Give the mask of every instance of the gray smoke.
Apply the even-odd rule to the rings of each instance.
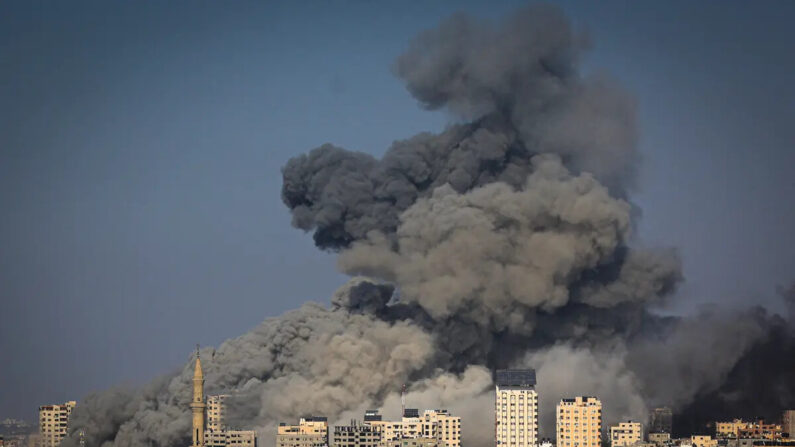
[[[539,370],[543,435],[551,436],[550,418],[558,398],[573,394],[599,395],[605,404],[605,422],[642,417],[648,405],[667,404],[686,407],[695,397],[720,390],[758,340],[766,340],[773,316],[724,313],[681,319],[657,317],[648,309],[665,302],[682,278],[676,250],[639,247],[633,243],[633,207],[629,201],[637,162],[634,101],[610,80],[582,75],[577,62],[588,43],[555,7],[530,6],[498,24],[457,15],[414,39],[393,68],[423,107],[448,110],[458,122],[439,134],[424,133],[393,144],[380,159],[327,144],[289,161],[285,167],[282,195],[297,228],[312,232],[319,248],[339,251],[339,268],[356,277],[332,295],[330,309],[314,303],[265,322],[248,333],[202,352],[208,393],[232,393],[230,421],[238,428],[257,428],[263,445],[273,445],[275,424],[309,414],[326,415],[331,422],[359,417],[365,408],[379,408],[394,418],[399,385],[410,382],[409,400],[417,407],[447,407],[464,418],[465,446],[489,446],[493,429],[491,370],[524,365]],[[142,388],[111,390],[83,398],[74,413],[66,446],[76,446],[76,432],[84,428],[90,446],[179,446],[188,443],[191,360],[183,369]]]

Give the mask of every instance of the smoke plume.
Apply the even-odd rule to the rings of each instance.
[[[457,15],[414,38],[392,69],[423,108],[447,110],[456,122],[439,134],[425,133],[396,142],[379,158],[327,144],[291,159],[283,169],[282,199],[291,211],[293,226],[313,234],[317,247],[338,252],[339,268],[354,277],[332,295],[330,308],[311,303],[265,322],[250,332],[202,352],[208,394],[230,393],[230,421],[234,427],[258,429],[262,445],[273,445],[276,424],[310,414],[327,416],[331,422],[359,418],[365,408],[381,408],[387,416],[396,417],[398,384],[409,383],[408,401],[415,407],[447,407],[463,418],[465,447],[491,445],[493,430],[491,371],[505,367],[530,367],[538,370],[543,435],[552,436],[554,406],[560,398],[584,393],[602,398],[606,424],[629,418],[643,419],[649,405],[670,405],[696,422],[705,416],[692,403],[773,399],[776,385],[793,379],[793,355],[760,372],[748,368],[747,360],[772,344],[793,353],[793,335],[784,318],[759,310],[718,312],[682,318],[657,316],[649,310],[666,302],[683,278],[677,250],[641,246],[633,239],[634,208],[630,201],[638,159],[633,98],[610,79],[582,74],[578,62],[589,43],[555,7],[536,4],[496,23]],[[76,433],[83,429],[90,446],[177,446],[189,443],[192,357],[183,369],[139,389],[115,389],[88,396],[75,409],[66,446],[76,445]],[[762,375],[769,379],[767,389],[742,388]],[[791,394],[772,401],[778,406],[795,404]]]

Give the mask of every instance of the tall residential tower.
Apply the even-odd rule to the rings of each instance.
[[[498,370],[496,374],[495,401],[495,432],[496,444],[501,447],[535,447],[538,443],[538,396],[535,389],[536,381],[535,370]]]

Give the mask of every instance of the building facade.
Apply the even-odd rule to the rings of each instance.
[[[39,407],[39,438],[40,447],[54,447],[58,446],[67,434],[69,416],[76,405],[76,401],[70,401],[59,405],[45,405]]]
[[[739,419],[736,419],[730,422],[716,422],[715,426],[716,430],[716,437],[720,439],[734,439],[738,438],[739,430],[747,428],[749,424]]]
[[[461,418],[450,414],[446,409],[425,410],[421,416],[418,409],[409,408],[404,410],[404,414],[401,421],[384,421],[379,413],[371,409],[365,413],[364,424],[376,427],[380,434],[382,443],[411,439],[426,438],[434,438],[441,447],[461,447]]]
[[[538,395],[535,389],[536,377],[534,370],[499,370],[496,374],[495,399],[495,432],[496,444],[501,447],[532,447],[538,444]]]
[[[557,447],[600,447],[601,439],[602,413],[602,403],[595,397],[581,396],[570,399],[562,399],[557,408]]]
[[[691,445],[694,447],[717,447],[718,444],[717,439],[713,439],[710,435],[695,435],[690,437]]]
[[[610,442],[612,447],[622,447],[631,446],[640,442],[643,440],[642,425],[638,422],[626,421],[610,427]]]
[[[226,406],[229,395],[215,395],[208,396],[206,404],[207,408],[205,438],[205,447],[257,447],[257,438],[256,431],[250,430],[236,430],[229,427],[226,418]]]
[[[658,446],[662,445],[667,444],[671,441],[671,437],[670,433],[659,432],[657,433],[648,433],[648,441]]]
[[[299,419],[298,425],[288,425],[284,423],[280,423],[277,429],[276,444],[277,447],[327,447],[329,443],[328,423],[326,417],[309,417]]]
[[[338,425],[334,427],[331,446],[334,447],[378,447],[381,440],[381,431],[379,427],[366,424],[361,424],[354,420],[348,425]]]
[[[783,438],[783,433],[782,426],[777,424],[768,424],[763,420],[759,420],[754,422],[749,422],[745,427],[738,430],[738,438],[747,439],[757,439],[778,440]]]
[[[445,447],[461,447],[461,417],[451,416],[446,409],[437,409],[435,410],[425,410],[422,419],[422,433],[421,437],[433,438],[437,440],[439,445]]]

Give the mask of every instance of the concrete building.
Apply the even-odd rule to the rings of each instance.
[[[650,414],[650,419],[648,429],[649,433],[672,433],[672,410],[668,407],[660,407],[652,410]]]
[[[45,405],[39,407],[39,433],[40,439],[39,441],[40,447],[55,447],[59,445],[67,433],[69,416],[76,405],[76,401],[69,401],[60,405]]]
[[[277,447],[328,447],[329,441],[328,425],[327,418],[323,417],[310,417],[300,419],[298,425],[288,425],[284,423],[280,423],[277,429],[276,444]]]
[[[437,409],[435,410],[426,410],[422,417],[422,433],[421,437],[435,438],[440,446],[445,447],[461,447],[461,417],[451,416],[446,409]]]
[[[738,438],[745,439],[757,439],[778,440],[783,438],[783,433],[782,426],[777,424],[767,424],[761,419],[754,422],[750,422],[743,428],[738,429]]]
[[[635,445],[643,440],[642,425],[638,422],[626,421],[610,427],[610,441],[612,447],[623,447]]]
[[[716,437],[720,439],[737,439],[741,429],[746,429],[749,424],[739,419],[735,419],[730,422],[716,422]]]
[[[385,441],[380,444],[380,447],[441,447],[437,440],[433,438],[419,437],[417,438],[406,438],[399,440]]]
[[[207,398],[207,408],[205,438],[205,443],[206,447],[225,447],[229,446],[242,447],[257,447],[257,438],[256,431],[250,430],[237,430],[228,426],[226,419],[226,402],[229,395],[214,395]]]
[[[600,447],[601,442],[602,408],[601,402],[595,397],[582,396],[570,399],[562,399],[557,408],[557,447]]]
[[[670,433],[648,433],[648,441],[658,446],[661,446],[670,443],[671,439]]]
[[[356,420],[352,420],[350,425],[336,426],[334,428],[331,446],[334,447],[378,447],[381,440],[381,431],[379,427],[371,425],[358,423]]]
[[[783,413],[782,420],[782,432],[786,434],[789,439],[795,439],[795,410],[788,410]]]
[[[401,421],[384,421],[378,411],[368,410],[365,414],[364,423],[377,428],[381,435],[381,441],[386,442],[399,441],[408,439],[427,438],[434,438],[441,447],[461,447],[461,418],[450,415],[446,409],[425,410],[421,417],[418,409],[409,408],[404,410],[404,414]]]
[[[718,443],[717,439],[713,439],[710,435],[695,435],[690,437],[690,442],[693,447],[717,447]]]
[[[496,444],[501,447],[535,447],[538,443],[538,395],[535,389],[536,381],[535,370],[499,370],[496,374],[495,399],[495,432]]]

